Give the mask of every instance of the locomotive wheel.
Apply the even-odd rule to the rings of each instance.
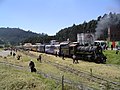
[[[105,64],[106,63],[106,59],[102,58],[102,62],[100,62]]]
[[[101,63],[101,61],[99,57],[98,57],[95,59],[95,63]]]

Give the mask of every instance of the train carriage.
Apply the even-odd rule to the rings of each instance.
[[[45,53],[49,54],[53,54],[54,52],[54,46],[50,45],[45,45]]]
[[[57,53],[58,54],[60,49],[60,45],[59,44],[57,45],[45,45],[45,53],[52,54],[56,54]]]
[[[38,45],[32,45],[31,47],[31,51],[37,51],[38,47]]]
[[[56,44],[58,45],[54,45],[54,53],[52,54],[56,54],[59,55],[60,45],[61,44]]]
[[[60,53],[60,56],[64,54],[64,56],[69,57],[70,55],[69,42],[63,42],[61,43],[60,44],[60,51],[59,49]]]
[[[44,53],[45,51],[45,45],[39,45],[37,51],[38,49],[38,52]]]
[[[78,43],[75,44],[71,42],[67,43],[65,43],[60,45],[60,52],[65,54],[63,55],[65,56],[70,57],[74,56],[72,55],[75,54],[77,46],[78,46]]]
[[[98,45],[99,46],[81,46],[77,43],[69,42],[65,42],[55,45],[43,45],[35,46],[35,44],[32,48],[32,50],[45,53],[50,54],[56,55],[57,53],[60,57],[61,56],[64,54],[65,57],[70,57],[71,59],[73,55],[76,55],[76,59],[80,60],[84,60],[89,61],[100,63],[105,63],[107,58],[106,57],[102,52],[102,48]]]

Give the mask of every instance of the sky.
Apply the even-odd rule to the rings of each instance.
[[[106,13],[108,14],[109,12],[120,13],[120,1],[118,0],[0,0],[0,27],[1,27],[19,28],[27,31],[29,30],[33,32],[40,33],[44,33],[50,35],[54,35],[62,29],[72,26],[74,24],[79,25],[77,24],[81,24],[85,21],[87,21],[87,22],[93,19],[97,19],[98,16],[102,16]]]

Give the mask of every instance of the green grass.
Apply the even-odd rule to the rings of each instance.
[[[49,61],[54,63],[58,63],[62,65],[67,66],[71,68],[73,68],[77,70],[82,71],[86,73],[90,73],[90,69],[91,67],[93,71],[93,75],[100,76],[106,79],[119,82],[120,80],[120,65],[113,65],[118,63],[115,62],[117,61],[116,58],[112,59],[110,58],[112,58],[116,55],[114,51],[106,51],[104,52],[107,56],[107,58],[109,57],[108,61],[107,59],[107,64],[97,64],[93,62],[89,62],[79,61],[79,64],[74,64],[72,63],[72,59],[68,58],[64,58],[66,59],[64,60],[63,61],[61,57],[56,57],[52,55],[42,54],[42,63],[40,63],[36,60],[37,59],[32,57],[19,52],[17,52],[17,54],[21,54],[22,56],[21,60],[17,60],[11,56],[7,57],[7,59],[0,58],[0,61],[4,61],[18,65],[24,66],[24,68],[28,69],[28,64],[31,58],[35,63],[36,67],[38,71],[41,71],[47,74],[50,74],[55,76],[61,78],[62,75],[64,75],[66,80],[67,79],[74,81],[76,83],[81,82],[86,85],[94,88],[99,89],[99,87],[98,83],[96,83],[86,79],[86,78],[81,77],[67,71],[62,71],[54,66],[50,64],[43,62],[45,61]],[[26,80],[21,83],[25,84],[24,83],[27,85],[26,87],[30,85],[29,84],[31,81],[31,79],[34,79],[35,83],[36,83],[37,82],[42,83],[44,84],[39,84],[43,86],[40,90],[47,90],[51,89],[52,87],[52,90],[60,90],[61,88],[61,84],[57,85],[56,84],[53,80],[44,79],[44,78],[37,75],[37,74],[24,71],[14,70],[14,72],[15,74],[12,75],[17,75],[23,73],[24,73],[21,78],[20,80],[19,79],[19,78],[14,80],[17,81],[19,83],[18,81],[20,81],[24,80]],[[67,85],[65,85],[66,90],[77,90],[74,87]],[[30,52],[37,56],[41,53],[36,53]],[[36,86],[35,90],[39,90],[37,87],[39,88],[37,85],[37,84],[35,84]],[[4,83],[2,82],[1,86],[3,85],[4,87]],[[23,90],[27,90],[27,88],[23,88]],[[12,72],[12,70],[9,70],[11,68],[8,69],[10,72]],[[119,60],[119,53],[117,57]],[[7,74],[2,75],[5,77],[6,75]],[[27,77],[30,77],[28,80]],[[114,64],[113,62],[112,60],[114,60]],[[113,57],[110,56],[114,55],[113,56]],[[30,74],[30,76],[27,75]],[[16,73],[19,72],[21,73]],[[24,82],[29,82],[27,83]],[[30,89],[31,90],[34,88]],[[111,59],[111,63],[110,61]],[[6,68],[5,70],[7,70]],[[15,84],[17,84],[16,82]],[[15,86],[14,88],[16,88]],[[24,76],[26,77],[23,77]],[[8,79],[9,81],[9,78]]]
[[[20,68],[20,70],[14,67],[8,65],[2,64],[0,63],[0,90],[61,90],[62,86],[61,88],[61,81],[59,83],[55,83],[57,82],[53,80],[49,78],[50,79],[46,79],[46,78],[35,73],[30,73],[32,72],[28,71],[29,67],[28,69],[28,64],[31,58],[34,61],[36,66],[37,70],[41,70],[43,72],[47,74],[51,73],[47,71],[52,71],[53,69],[52,75],[54,71],[54,70],[60,72],[58,71],[60,70],[55,70],[56,68],[52,67],[54,66],[49,66],[45,64],[41,64],[37,62],[36,58],[31,57],[26,55],[19,52],[17,52],[17,54],[21,54],[22,56],[21,60],[16,60],[18,59],[11,57],[13,56],[9,56],[5,59],[6,58],[0,58],[0,62],[6,62],[11,63],[17,65],[23,66],[24,67],[22,71]],[[65,84],[65,87],[64,85],[65,90],[78,90],[76,89],[75,88],[75,87]],[[56,73],[58,72],[54,73],[56,75],[58,74]],[[61,79],[61,77],[59,78]],[[43,68],[45,69],[42,69]]]
[[[58,63],[62,65],[70,67],[78,70],[81,71],[85,72],[89,74],[90,73],[90,69],[91,67],[93,71],[93,75],[99,76],[105,79],[112,80],[110,81],[115,81],[119,82],[120,80],[119,81],[120,75],[120,67],[119,65],[115,66],[117,65],[97,64],[93,62],[89,62],[79,61],[79,64],[74,64],[72,63],[72,59],[68,58],[65,58],[65,60],[61,60],[63,59],[59,57],[56,58],[56,57],[52,55],[48,55],[44,54],[42,55],[43,61],[42,65],[41,63],[37,63],[38,69],[42,70],[44,72],[49,73],[56,74],[56,76],[60,76],[60,72],[61,73],[66,76],[64,77],[71,80],[72,80],[76,82],[81,82],[86,84],[92,87],[99,88],[99,85],[90,81],[85,78],[83,78],[68,72],[63,72],[58,69],[57,69],[51,65],[47,64],[44,63],[45,59],[47,61],[55,62],[53,63]],[[36,53],[35,55],[37,55]]]
[[[58,85],[52,80],[44,78],[41,76],[34,73],[27,72],[23,70],[24,71],[20,70],[16,70],[15,68],[1,64],[0,65],[0,90],[58,90],[62,87],[57,87],[61,85]]]
[[[120,65],[120,50],[118,54],[114,53],[117,51],[113,50],[107,50],[103,53],[107,56],[107,64],[115,64]]]

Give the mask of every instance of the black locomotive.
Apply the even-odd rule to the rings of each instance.
[[[74,43],[70,44],[61,44],[60,47],[60,56],[62,52],[63,54],[64,52],[64,56],[72,58],[73,55],[76,55],[76,59],[80,60],[93,61],[91,62],[101,63],[105,63],[107,58],[106,57],[103,53],[102,50],[101,46],[97,45],[98,46],[83,46],[76,44],[72,44]]]
[[[62,56],[64,54],[65,57],[70,57],[71,59],[73,55],[76,55],[76,59],[80,60],[93,61],[91,62],[101,63],[105,63],[107,58],[105,58],[107,57],[103,54],[102,49],[99,45],[95,46],[82,46],[76,43],[77,44],[71,43],[67,42],[69,43],[62,43],[58,45],[42,45],[35,47],[38,48],[34,50],[38,50],[36,51],[49,54],[56,54],[56,53],[60,56]]]

